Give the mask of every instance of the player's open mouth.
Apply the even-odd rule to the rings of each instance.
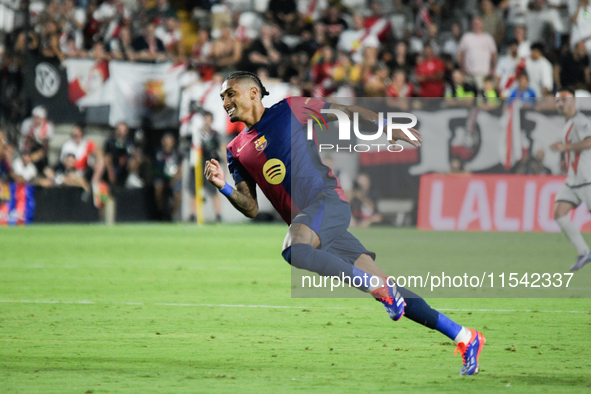
[[[232,107],[232,108],[227,109],[227,112],[229,116],[233,116],[231,115],[234,113],[236,109],[236,107]]]

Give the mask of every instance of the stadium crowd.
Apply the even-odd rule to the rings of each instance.
[[[2,124],[16,124],[20,132],[17,142],[0,133],[0,177],[35,181],[40,185],[73,184],[89,190],[89,185],[104,179],[108,184],[132,187],[154,182],[157,191],[159,180],[165,179],[169,189],[175,190],[179,161],[174,135],[162,137],[161,146],[147,151],[133,141],[125,124],[119,124],[102,150],[84,136],[84,126],[75,126],[62,149],[58,163],[48,163],[47,146],[53,132],[50,115],[41,106],[30,111],[23,92],[22,68],[30,53],[49,58],[87,57],[99,60],[119,60],[145,62],[171,61],[187,64],[204,81],[239,68],[257,73],[264,79],[273,78],[289,83],[295,92],[314,97],[342,96],[391,97],[481,97],[491,103],[499,97],[520,98],[526,103],[540,97],[553,95],[557,88],[568,87],[584,92],[590,91],[591,7],[588,0],[303,0],[257,0],[246,2],[235,0],[212,1],[206,0],[61,0],[39,1],[16,0],[2,6],[14,15],[10,23],[2,22],[0,53]],[[545,171],[538,156],[524,161],[517,171]],[[181,23],[180,13],[192,16]],[[361,178],[358,193],[364,188],[365,180]]]

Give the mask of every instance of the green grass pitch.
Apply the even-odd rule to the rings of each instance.
[[[181,393],[248,392],[259,393],[308,392],[371,393],[378,392],[591,393],[591,299],[513,299],[509,298],[427,299],[434,306],[462,324],[481,330],[488,339],[481,356],[481,373],[474,377],[460,377],[461,359],[448,338],[405,319],[395,323],[389,320],[381,305],[369,299],[296,299],[290,295],[290,268],[279,256],[286,226],[266,225],[191,226],[185,225],[59,226],[36,226],[0,229],[0,393]],[[394,247],[400,265],[436,258],[442,265],[453,260],[489,259],[491,263],[525,258],[533,268],[561,260],[558,271],[567,270],[575,256],[571,247],[561,234],[443,233],[379,228],[353,232],[384,254]],[[591,284],[591,266],[580,272]]]

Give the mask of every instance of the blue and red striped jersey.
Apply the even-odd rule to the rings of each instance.
[[[309,205],[319,194],[333,188],[343,200],[347,201],[339,182],[330,169],[321,162],[316,141],[307,139],[307,122],[310,117],[309,113],[319,112],[323,108],[327,108],[331,105],[316,99],[301,97],[291,97],[281,101],[266,110],[260,120],[249,129],[245,129],[227,146],[228,166],[236,184],[243,181],[254,181],[260,188],[287,224],[303,209]]]

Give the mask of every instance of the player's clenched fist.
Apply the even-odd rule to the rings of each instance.
[[[222,189],[225,185],[225,177],[224,172],[219,162],[214,159],[210,159],[212,160],[206,161],[205,165],[204,174],[207,180],[219,189]]]

